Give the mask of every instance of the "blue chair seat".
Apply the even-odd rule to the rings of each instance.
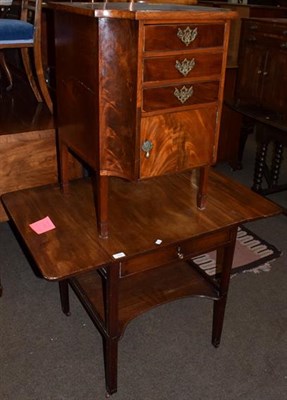
[[[7,19],[0,19],[0,45],[5,44],[13,44],[14,42],[18,44],[21,43],[33,43],[34,39],[34,26],[27,22],[21,20]]]

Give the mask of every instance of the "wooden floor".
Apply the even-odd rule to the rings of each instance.
[[[38,103],[34,97],[33,93],[25,79],[16,73],[13,73],[14,84],[12,90],[7,93],[5,78],[2,74],[0,81],[0,196],[4,193],[22,189],[54,183],[58,182],[58,169],[56,145],[56,132],[54,118],[50,113],[44,103]],[[81,166],[71,156],[70,163],[71,178],[80,176],[82,172]],[[0,202],[0,222],[7,220],[7,216]]]

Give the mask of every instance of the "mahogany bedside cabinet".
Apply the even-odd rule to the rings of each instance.
[[[136,181],[198,168],[200,172],[197,206],[201,209],[205,207],[209,167],[216,159],[230,23],[238,14],[229,10],[182,5],[137,3],[56,3],[50,4],[55,12],[55,26],[56,67],[59,149],[61,183],[63,190],[67,189],[69,177],[67,155],[70,150],[90,167],[94,175],[95,200],[99,233],[102,238],[108,237],[108,181],[110,176]]]

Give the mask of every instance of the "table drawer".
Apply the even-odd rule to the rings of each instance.
[[[191,78],[213,75],[218,75],[221,73],[222,65],[222,52],[214,53],[205,53],[193,52],[189,54],[154,58],[148,58],[144,59],[144,82],[160,81],[169,80]]]
[[[144,37],[144,51],[162,51],[185,50],[196,48],[219,47],[223,46],[224,38],[224,24],[174,24],[170,25],[149,25],[145,26]]]
[[[228,243],[230,239],[230,231],[221,231],[209,235],[194,239],[190,239],[181,243],[161,248],[159,247],[157,250],[144,255],[134,257],[121,263],[121,275],[122,277],[152,269],[167,264],[182,260],[188,259],[196,255],[199,255],[211,251]]]
[[[219,81],[211,81],[213,82],[194,83],[192,84],[183,82],[178,85],[172,85],[163,87],[143,89],[143,105],[142,107],[144,112],[149,112],[185,106],[189,106],[214,102],[218,101],[219,85]]]

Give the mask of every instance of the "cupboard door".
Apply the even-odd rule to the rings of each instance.
[[[250,104],[259,105],[262,93],[262,85],[263,73],[265,69],[266,59],[266,51],[264,47],[253,45],[246,45],[243,52],[241,56],[242,63],[240,67],[238,91],[238,97],[242,103],[246,103]]]
[[[178,172],[212,163],[213,155],[215,148],[216,114],[216,106],[193,110],[170,113],[142,118],[141,124],[140,163],[140,178],[145,178],[174,172]]]
[[[262,107],[286,115],[287,111],[287,75],[285,71],[287,71],[287,50],[269,49],[268,54],[267,60],[263,74],[263,86],[261,99],[261,103]]]

